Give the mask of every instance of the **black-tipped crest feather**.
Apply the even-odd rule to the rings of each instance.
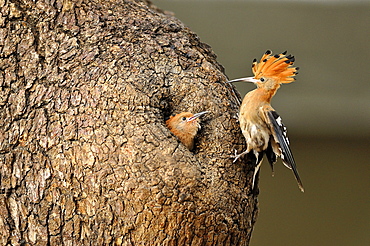
[[[259,63],[255,59],[253,60],[252,69],[256,79],[263,77],[273,77],[277,79],[279,83],[290,83],[294,81],[293,77],[296,75],[296,67],[292,66],[295,60],[294,56],[290,55],[286,55],[286,51],[279,54],[272,55],[272,52],[268,49],[262,57]]]

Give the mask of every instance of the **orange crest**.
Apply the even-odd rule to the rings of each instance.
[[[296,71],[300,68],[294,67],[293,64],[295,60],[294,56],[286,55],[286,51],[280,54],[272,55],[272,52],[268,49],[262,57],[258,64],[256,59],[253,60],[252,69],[256,79],[260,79],[262,77],[272,77],[276,79],[281,83],[290,83],[295,80],[294,76],[299,73]]]

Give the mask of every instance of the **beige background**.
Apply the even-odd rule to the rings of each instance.
[[[303,195],[297,187],[292,173],[280,164],[276,165],[275,177],[272,178],[269,166],[265,163],[260,174],[260,213],[250,245],[287,245],[310,246],[314,245],[357,246],[370,245],[370,71],[370,1],[338,1],[334,0],[318,1],[251,1],[209,0],[188,1],[152,0],[158,7],[172,12],[195,32],[199,35],[202,41],[210,45],[218,56],[218,60],[225,68],[230,79],[252,75],[250,67],[253,58],[259,58],[269,48],[275,53],[287,50],[296,57],[295,65],[301,68],[296,82],[282,87],[278,92],[272,104],[282,117],[288,128],[293,151],[306,191]],[[251,84],[238,84],[237,87],[243,96],[248,91],[255,87]]]

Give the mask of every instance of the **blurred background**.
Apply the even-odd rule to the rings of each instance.
[[[265,162],[260,173],[259,217],[255,226],[250,245],[289,245],[310,246],[314,245],[357,246],[370,245],[370,68],[370,1],[332,0],[313,1],[303,0],[280,1],[268,0],[196,0],[153,0],[154,4],[164,10],[170,11],[200,37],[202,41],[210,45],[218,57],[218,61],[225,67],[227,76],[231,79],[248,76],[252,76],[251,65],[253,58],[259,59],[268,48],[277,53],[287,50],[296,57],[295,65],[301,67],[295,83],[283,85],[273,100],[272,105],[282,117],[288,129],[293,151],[305,189],[305,193],[300,193],[292,172],[278,162],[276,166],[275,177],[271,177],[271,169]],[[255,88],[253,84],[238,84],[235,85],[242,95]]]

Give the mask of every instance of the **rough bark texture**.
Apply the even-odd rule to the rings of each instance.
[[[130,0],[124,1],[0,0],[0,50],[0,245],[248,245],[257,212],[257,197],[249,190],[253,169],[242,162],[232,163],[230,156],[236,147],[239,151],[245,146],[235,117],[238,110],[238,97],[231,86],[224,83],[226,78],[211,49],[177,19],[146,2]],[[211,111],[202,120],[202,128],[197,139],[195,149],[192,153],[176,139],[165,126],[165,117],[182,111],[199,112],[205,110]]]

